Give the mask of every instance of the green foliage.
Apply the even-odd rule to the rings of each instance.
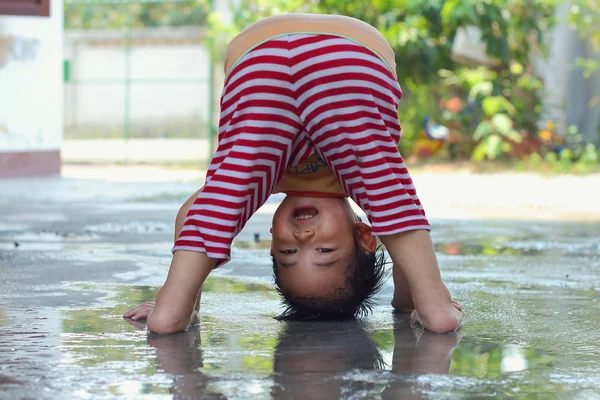
[[[182,26],[206,26],[210,10],[209,0],[191,0],[187,2],[171,1],[148,3],[104,4],[73,4],[65,3],[64,18],[65,29],[112,29],[117,30],[122,29],[129,24],[133,28],[173,27]]]
[[[471,158],[477,162],[485,159],[500,160],[512,157],[513,145],[522,143],[523,136],[533,136],[537,131],[537,124],[541,111],[541,90],[542,84],[539,78],[528,72],[522,64],[513,61],[509,68],[501,70],[493,70],[483,67],[474,68],[460,67],[452,71],[440,70],[440,84],[436,93],[445,105],[446,110],[441,110],[433,117],[441,123],[451,127],[466,140],[473,140],[475,144]],[[450,103],[454,101],[461,103],[460,107]],[[461,108],[458,110],[447,110],[457,107]],[[461,105],[466,101],[467,105]]]
[[[388,41],[396,53],[400,82],[404,87],[407,79],[419,84],[436,81],[438,69],[452,69],[456,66],[451,57],[453,41],[459,28],[466,26],[476,26],[482,30],[482,38],[486,45],[488,54],[507,66],[514,60],[523,63],[529,62],[530,50],[540,42],[544,31],[549,27],[553,9],[554,0],[496,0],[490,1],[468,0],[374,0],[367,2],[352,0],[242,0],[234,15],[235,24],[240,29],[262,18],[286,12],[300,12],[342,14],[360,19],[376,27]]]
[[[596,0],[580,0],[570,6],[568,16],[571,29],[576,30],[582,39],[588,39],[596,51],[600,51],[600,29],[597,28],[600,26],[600,3]],[[574,64],[583,71],[584,77],[589,78],[596,72],[600,70],[600,62],[592,59],[582,58],[578,58]]]
[[[469,138],[473,135],[478,142],[473,158],[503,158],[510,150],[512,141],[517,142],[520,138],[517,130],[538,131],[536,126],[541,110],[541,82],[532,72],[530,56],[532,50],[543,50],[543,35],[553,23],[554,0],[436,0],[375,0],[368,2],[349,0],[242,0],[233,17],[238,30],[262,18],[286,12],[300,12],[342,14],[360,19],[376,27],[383,35],[395,51],[400,83],[404,92],[404,99],[399,109],[403,130],[401,150],[405,155],[410,153],[421,132],[424,118],[429,117],[440,123],[448,125],[461,136]],[[468,26],[479,27],[489,56],[498,62],[493,70],[460,66],[452,58],[452,48],[458,29]],[[469,102],[471,107],[456,112],[440,107],[441,103],[454,97]]]
[[[568,18],[572,28],[577,30],[582,38],[589,38],[596,49],[600,50],[600,31],[597,26],[600,22],[600,3],[596,0],[579,0],[570,6]]]
[[[600,149],[593,144],[589,143],[585,143],[582,137],[574,126],[569,127],[567,136],[565,142],[562,146],[550,151],[546,152],[543,156],[536,152],[529,155],[528,157],[520,167],[547,172],[560,173],[570,173],[585,174],[594,172],[598,172],[600,157]]]

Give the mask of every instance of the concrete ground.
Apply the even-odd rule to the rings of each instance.
[[[201,186],[202,173],[147,167],[66,167],[61,178],[0,180],[0,399],[118,399],[159,398],[276,399],[515,398],[600,399],[600,202],[597,176],[547,179],[532,175],[415,172],[413,177],[434,229],[433,234],[445,282],[465,309],[465,326],[456,334],[432,335],[410,325],[405,316],[394,316],[389,305],[393,288],[389,281],[381,292],[373,314],[358,322],[285,324],[273,319],[281,307],[272,287],[268,253],[270,219],[280,197],[275,197],[254,216],[234,244],[233,261],[216,271],[206,284],[200,325],[181,334],[165,336],[147,335],[143,324],[131,324],[120,317],[126,309],[154,296],[166,276],[172,242],[173,219],[181,202]]]

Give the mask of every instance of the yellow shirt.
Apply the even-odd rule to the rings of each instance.
[[[397,79],[394,53],[385,38],[372,26],[355,18],[339,15],[309,14],[294,13],[279,15],[263,19],[247,27],[231,41],[228,47],[224,64],[225,74],[227,75],[242,56],[256,47],[269,40],[283,35],[296,33],[303,34],[328,34],[346,38],[365,46],[381,58],[388,66]]]

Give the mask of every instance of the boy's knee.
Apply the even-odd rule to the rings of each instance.
[[[170,334],[179,332],[185,330],[189,324],[189,318],[187,321],[183,320],[179,320],[166,316],[161,315],[157,315],[154,312],[147,320],[147,326],[149,331],[156,334]]]

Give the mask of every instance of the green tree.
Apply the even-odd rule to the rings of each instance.
[[[544,34],[552,25],[555,0],[373,0],[368,2],[352,0],[241,0],[241,4],[235,10],[234,21],[237,31],[259,19],[285,12],[296,12],[342,14],[360,19],[376,27],[395,50],[399,80],[405,94],[400,110],[404,134],[401,144],[404,152],[410,151],[415,139],[420,133],[423,119],[427,116],[443,121],[440,101],[449,96],[460,96],[466,100],[474,85],[466,81],[450,80],[439,71],[456,71],[456,76],[466,76],[471,68],[458,65],[452,57],[453,42],[460,28],[470,26],[479,28],[489,57],[497,61],[490,71],[493,78],[487,84],[488,90],[472,99],[480,105],[473,110],[479,114],[470,120],[503,119],[502,129],[507,131],[506,123],[510,124],[511,137],[515,138],[514,131],[521,130],[532,133],[537,130],[536,126],[541,110],[541,83],[534,73],[530,56],[533,51],[544,51]],[[487,114],[481,104],[486,96],[493,96],[497,103],[507,102],[512,106],[510,119]],[[493,135],[493,141],[500,137],[503,142],[494,146],[503,155],[507,149],[505,135]],[[460,127],[461,134],[471,137],[477,126],[464,125]]]
[[[111,4],[107,2],[88,2],[82,3],[70,1],[65,2],[65,29],[121,29],[130,24],[132,28],[174,27],[181,26],[207,26],[208,17],[210,12],[210,4],[208,0],[172,1],[156,1],[151,2],[137,3],[133,1],[129,2]]]
[[[577,30],[583,39],[588,39],[595,50],[600,52],[600,3],[596,0],[581,0],[570,6],[569,13],[569,22],[573,29]],[[594,59],[582,58],[578,58],[576,61],[577,66],[582,69],[585,77],[590,78],[592,74],[600,69],[600,62]]]

